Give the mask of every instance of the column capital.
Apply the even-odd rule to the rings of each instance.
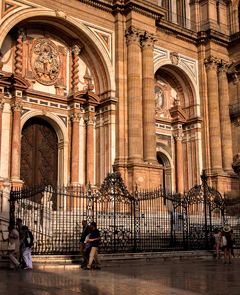
[[[134,27],[135,26],[131,26],[127,29],[126,29],[125,33],[126,41],[127,45],[132,44],[136,44],[140,46],[140,30]]]
[[[96,122],[96,117],[94,116],[89,116],[84,118],[86,125],[93,124]]]
[[[218,66],[219,62],[219,58],[218,60],[215,56],[214,58],[212,55],[210,56],[209,57],[204,59],[204,62],[206,69],[207,72],[211,70],[215,70],[217,71]]]
[[[74,113],[70,115],[70,120],[73,122],[80,122],[81,116],[81,114],[79,113]]]
[[[218,74],[226,74],[229,69],[229,68],[231,65],[232,64],[226,61],[222,60],[219,62],[218,69]]]
[[[81,51],[81,47],[77,46],[79,45],[74,45],[71,49],[71,53],[74,55],[79,55]]]
[[[173,135],[175,140],[178,141],[182,141],[184,134],[179,132],[180,133],[177,133]]]
[[[142,49],[151,48],[153,48],[154,44],[157,40],[156,36],[153,36],[155,35],[148,33],[146,30],[141,36],[140,38],[141,44]]]
[[[14,113],[16,111],[21,111],[23,107],[23,103],[20,101],[14,101],[11,103],[11,107]]]

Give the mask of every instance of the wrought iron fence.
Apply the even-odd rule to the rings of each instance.
[[[11,207],[10,214],[11,222],[15,223],[16,218],[21,218],[34,234],[37,240],[33,253],[38,254],[57,254],[78,253],[79,251],[82,228],[81,224],[82,220],[95,221],[100,231],[102,238],[99,251],[103,253],[179,250],[211,249],[212,245],[213,230],[217,227],[221,229],[226,222],[233,227],[236,238],[236,246],[240,246],[240,226],[239,211],[236,206],[240,207],[239,199],[233,201],[226,204],[220,193],[207,185],[206,177],[203,175],[202,184],[194,187],[186,194],[166,194],[162,188],[152,191],[140,191],[137,187],[133,194],[129,193],[119,173],[112,173],[107,176],[100,189],[96,190],[90,188],[86,189],[79,187],[59,187],[55,188],[48,186],[32,190],[26,189],[12,190],[10,199]]]

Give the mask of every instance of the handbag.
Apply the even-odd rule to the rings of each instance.
[[[220,247],[222,248],[226,246],[227,246],[227,240],[225,236],[222,236],[221,240],[220,241]]]
[[[15,244],[16,243],[10,243],[9,241],[8,248],[7,250],[10,251],[15,251],[15,247],[16,249]]]

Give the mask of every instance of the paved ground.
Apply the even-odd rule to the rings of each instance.
[[[200,294],[223,295],[240,295],[240,282],[239,278],[240,268],[240,259],[234,261],[234,265],[225,265],[221,262],[215,261],[177,261],[161,262],[150,265],[121,266],[117,267],[106,267],[99,271],[86,271],[79,269],[67,269],[59,268],[35,269],[32,271],[23,271],[25,270],[13,271],[0,269],[0,295],[7,295],[70,295],[74,294],[95,295],[177,295],[181,294],[192,295]]]

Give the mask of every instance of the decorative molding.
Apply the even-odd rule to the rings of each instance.
[[[79,113],[74,113],[70,115],[70,120],[73,122],[80,122],[81,116],[81,114]]]
[[[68,120],[69,119],[65,116],[58,115],[58,116],[63,122],[66,127],[67,127]]]
[[[212,55],[210,56],[209,57],[204,59],[204,62],[206,69],[207,72],[211,70],[215,70],[217,71],[218,66],[219,62],[219,58],[218,60],[215,56],[214,58]]]
[[[127,45],[134,44],[136,44],[140,46],[140,42],[141,32],[139,29],[134,27],[135,26],[131,26],[127,28],[125,32],[126,41]]]
[[[170,52],[170,59],[173,65],[178,65],[179,61],[179,54],[176,52]]]
[[[2,18],[9,13],[14,10],[20,7],[22,6],[20,6],[15,3],[11,1],[6,0],[2,0],[2,14],[1,12]]]
[[[47,39],[36,39],[33,43],[30,53],[30,63],[32,70],[33,77],[41,84],[46,85],[54,85],[57,81],[60,72],[61,66],[61,62],[57,46],[51,41]]]
[[[154,43],[157,41],[157,37],[152,34],[148,33],[146,30],[141,36],[140,38],[142,49],[143,50],[147,48],[154,48]]]
[[[157,46],[155,44],[154,46],[154,63],[158,62],[159,60],[168,58],[168,50]]]
[[[112,44],[113,40],[112,36],[112,32],[97,28],[93,26],[86,24],[87,27],[90,31],[94,33],[94,34],[102,44],[106,51],[111,61],[113,60]]]
[[[15,101],[11,103],[11,107],[14,112],[17,111],[22,111],[23,105],[23,103],[19,101]]]

